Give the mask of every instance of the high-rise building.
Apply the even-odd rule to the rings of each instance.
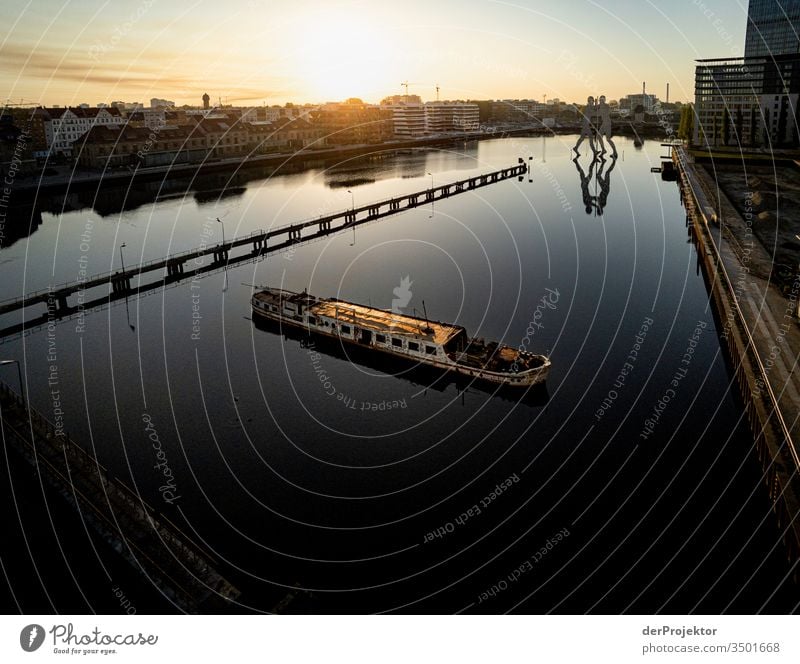
[[[745,48],[745,57],[793,54],[800,52],[800,0],[750,0],[748,14]]]
[[[697,61],[695,80],[695,113],[694,142],[709,147],[729,146],[742,147],[796,147],[800,144],[798,105],[800,101],[800,53],[770,56],[705,60]]]

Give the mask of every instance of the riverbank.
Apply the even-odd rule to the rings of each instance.
[[[787,294],[774,280],[771,258],[759,242],[743,239],[753,220],[742,217],[716,184],[681,146],[673,150],[673,159],[679,171],[682,196],[687,212],[687,221],[697,245],[701,264],[721,323],[722,337],[726,344],[754,438],[756,451],[791,564],[800,560],[800,523],[796,520],[800,510],[800,463],[795,442],[800,434],[800,374],[796,368],[800,353],[800,331],[797,314],[797,302],[800,295],[800,277],[795,278]]]
[[[450,136],[438,136],[376,144],[366,144],[316,149],[305,148],[289,153],[278,153],[231,158],[197,163],[99,171],[72,167],[57,167],[60,173],[48,175],[42,174],[16,178],[11,187],[11,194],[16,201],[27,201],[39,194],[98,189],[104,186],[117,186],[134,181],[140,182],[162,180],[172,177],[192,177],[202,174],[217,172],[233,172],[266,166],[278,169],[287,166],[296,166],[305,162],[316,163],[332,160],[341,160],[403,150],[426,148],[447,147],[470,141],[495,139],[516,136],[545,136],[573,134],[580,130],[579,125],[564,125],[550,129],[538,124],[533,126],[496,128]],[[614,128],[618,135],[656,138],[664,131],[659,127],[644,126],[636,128],[627,123]],[[53,170],[52,164],[46,170]]]
[[[17,179],[13,184],[12,193],[24,198],[40,193],[59,193],[69,190],[78,190],[112,185],[117,186],[133,180],[140,182],[166,179],[170,177],[190,177],[211,172],[229,172],[267,166],[275,168],[306,162],[318,162],[332,159],[341,160],[401,150],[450,146],[468,141],[496,138],[518,135],[538,135],[551,134],[551,130],[540,127],[524,127],[524,128],[466,134],[450,137],[434,137],[377,144],[367,144],[317,149],[306,148],[289,153],[278,153],[231,158],[197,163],[98,171],[71,167],[55,175],[43,175]]]

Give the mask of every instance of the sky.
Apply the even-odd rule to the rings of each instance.
[[[694,58],[742,56],[748,0],[370,0],[311,2],[296,0],[6,0],[0,1],[0,98],[11,103],[62,105],[109,103],[116,100],[149,102],[152,96],[198,106],[204,92],[226,104],[245,105],[326,102],[358,97],[372,103],[407,89],[427,101],[435,99],[438,84],[442,99],[559,99],[572,102],[603,94],[612,99],[641,91],[644,80],[648,91],[663,99],[669,82],[671,102],[693,99]]]

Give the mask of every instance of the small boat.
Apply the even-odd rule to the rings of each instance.
[[[545,382],[551,365],[548,357],[479,338],[469,338],[464,327],[349,302],[333,298],[317,298],[305,292],[300,293],[274,288],[265,288],[253,293],[251,305],[255,315],[264,319],[302,329],[311,334],[318,334],[375,351],[392,355],[501,386],[525,388]]]

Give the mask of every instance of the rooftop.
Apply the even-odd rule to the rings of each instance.
[[[419,337],[438,344],[444,344],[464,328],[457,326],[431,321],[407,315],[337,300],[321,300],[309,310],[318,316],[324,316],[380,333],[393,333],[408,336]]]

